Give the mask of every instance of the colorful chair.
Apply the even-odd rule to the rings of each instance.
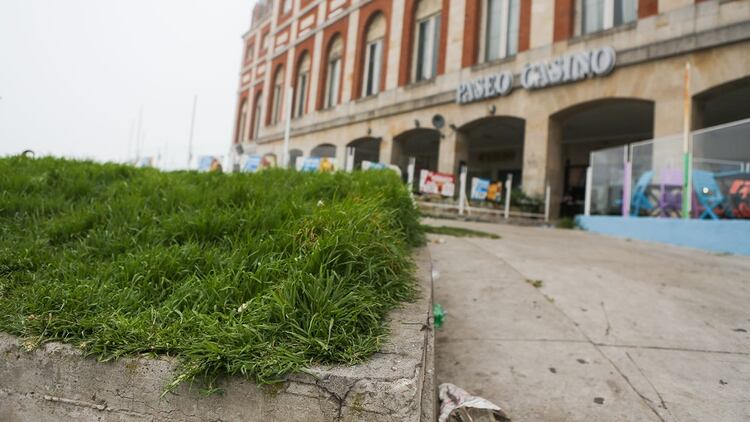
[[[702,211],[698,219],[704,219],[709,218],[714,220],[718,220],[720,215],[729,216],[729,211],[725,205],[725,199],[714,176],[714,173],[702,170],[694,170],[692,177],[693,179],[693,185],[697,201],[702,208]]]
[[[648,188],[653,177],[653,171],[650,170],[643,173],[638,180],[638,181],[633,190],[631,205],[631,216],[639,216],[641,211],[644,210],[649,213],[654,210],[655,206],[648,198]]]

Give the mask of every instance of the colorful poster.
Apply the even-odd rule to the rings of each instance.
[[[419,192],[427,194],[438,194],[445,197],[453,197],[455,193],[455,176],[451,174],[432,172],[424,169],[420,171]]]
[[[243,163],[241,167],[242,172],[254,173],[261,169],[261,165],[262,159],[260,156],[255,155],[251,156],[243,156]]]
[[[264,169],[273,168],[277,166],[277,159],[276,155],[272,154],[266,154],[262,159],[261,164],[260,162],[261,169]]]
[[[372,170],[391,169],[399,175],[401,175],[401,170],[398,166],[390,164],[370,162],[371,161],[362,161],[362,171]]]
[[[198,160],[198,171],[203,172],[221,172],[222,170],[221,162],[219,157],[211,156],[201,156]]]
[[[483,201],[487,199],[489,189],[491,181],[486,179],[482,179],[474,177],[472,180],[470,199],[472,200]]]
[[[503,194],[503,182],[494,182],[496,183],[491,183],[488,187],[486,200],[492,202],[501,203],[503,199],[502,192]]]
[[[334,159],[325,157],[299,157],[297,163],[297,167],[298,171],[307,172],[330,172],[335,170],[335,164]]]

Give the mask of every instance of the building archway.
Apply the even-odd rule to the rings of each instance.
[[[381,138],[371,137],[367,137],[359,138],[346,145],[350,147],[354,148],[354,168],[356,169],[361,168],[362,161],[368,161],[376,163],[379,162]]]
[[[463,153],[458,156],[459,164],[467,164],[469,181],[473,176],[494,181],[506,181],[509,174],[513,176],[513,186],[517,188],[521,184],[523,169],[523,160],[525,129],[525,123],[524,119],[508,116],[492,116],[475,120],[465,124],[458,129],[464,142]]]
[[[311,151],[310,156],[317,158],[327,158],[336,159],[336,146],[332,144],[324,143],[326,144],[321,144],[315,147]]]
[[[750,106],[747,101],[750,99],[750,76],[722,84],[702,92],[694,96],[693,103],[693,120],[692,125],[694,130],[696,130],[719,125],[750,118]]]
[[[572,216],[583,213],[584,209],[586,182],[586,169],[590,164],[591,152],[624,145],[643,140],[653,139],[654,129],[654,101],[632,98],[612,98],[591,101],[575,105],[550,116],[550,142],[548,156],[548,182],[551,188],[551,213],[563,216]],[[614,208],[617,199],[621,200],[622,192],[606,192]],[[624,166],[622,169],[613,167],[614,171],[624,171]]]
[[[391,163],[400,167],[404,175],[408,168],[410,158],[415,158],[415,178],[418,178],[421,170],[438,171],[438,165],[441,134],[438,130],[423,128],[416,128],[402,133],[394,137],[392,156]]]

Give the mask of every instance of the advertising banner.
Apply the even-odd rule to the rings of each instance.
[[[241,168],[242,172],[254,173],[261,169],[262,157],[255,155],[251,156],[243,156],[243,162]]]
[[[420,171],[419,191],[420,193],[431,194],[438,194],[445,197],[453,197],[455,193],[455,176],[451,174],[432,172],[424,169]]]
[[[494,182],[494,183],[487,179],[475,178],[472,179],[471,194],[469,199],[477,201],[487,201],[499,203],[502,202],[503,182]]]
[[[473,200],[483,201],[487,199],[488,190],[491,183],[489,179],[482,179],[474,177],[472,180],[470,199]]]
[[[221,164],[220,157],[212,156],[201,156],[198,160],[198,171],[203,172],[212,172],[217,171],[221,172],[222,168]]]
[[[276,156],[271,154],[262,157],[257,155],[249,155],[243,156],[243,160],[240,168],[242,172],[254,173],[259,171],[265,169],[276,167]]]
[[[389,169],[395,171],[400,177],[401,173],[401,169],[398,166],[390,164],[370,162],[371,161],[362,161],[362,171],[374,170]]]
[[[503,182],[496,182],[490,184],[488,188],[486,200],[492,202],[501,203],[503,200]]]
[[[335,163],[332,158],[322,157],[298,157],[296,165],[298,171],[305,172],[330,172],[335,170]]]

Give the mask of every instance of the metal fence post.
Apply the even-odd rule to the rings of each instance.
[[[459,182],[459,215],[464,215],[467,200],[466,195],[467,173],[467,166],[463,165],[460,169]]]
[[[586,172],[586,184],[585,191],[584,214],[586,216],[590,216],[591,209],[592,189],[592,184],[593,178],[592,171],[592,167],[588,165]]]
[[[508,174],[505,187],[506,187],[505,204],[504,215],[504,219],[507,220],[509,219],[509,214],[511,198],[511,191],[513,175],[512,174]]]

